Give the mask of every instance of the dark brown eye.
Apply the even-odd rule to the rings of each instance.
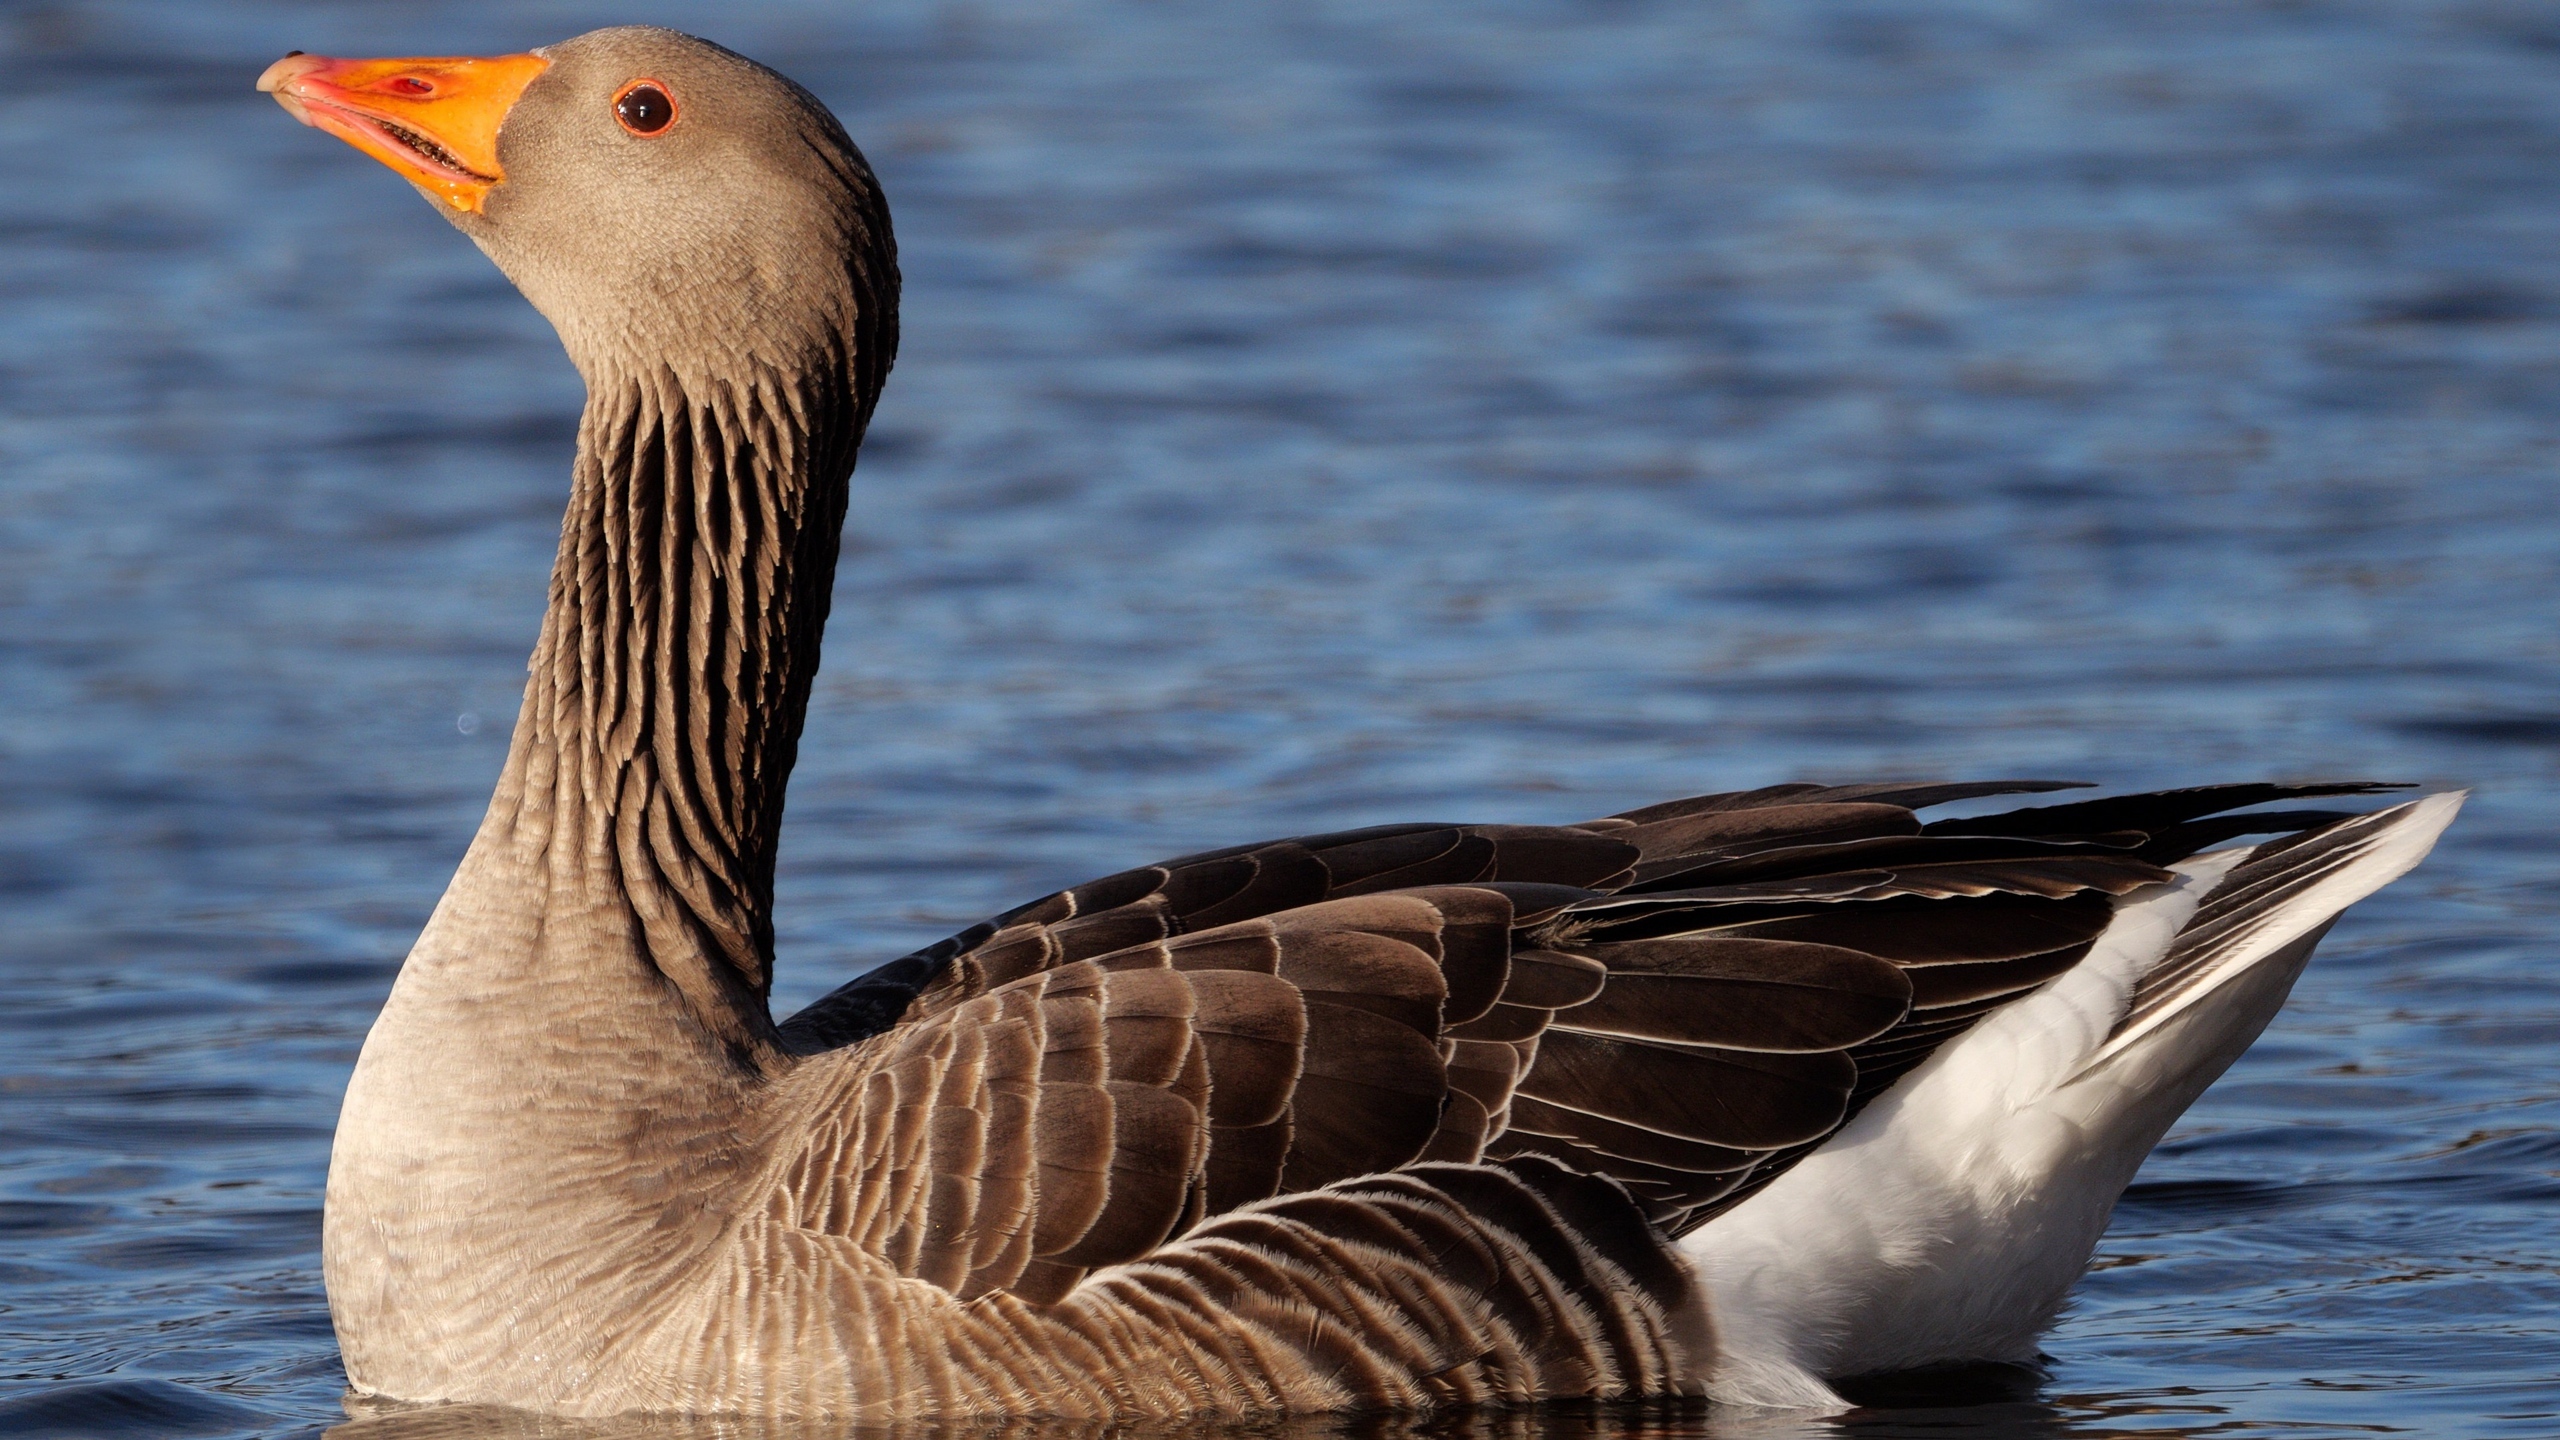
[[[626,86],[617,97],[615,107],[617,118],[627,131],[639,136],[653,136],[667,129],[676,119],[676,104],[661,84],[652,80],[637,80]]]

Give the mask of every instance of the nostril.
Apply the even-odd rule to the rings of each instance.
[[[424,79],[413,76],[402,76],[389,81],[385,88],[404,94],[413,95],[425,95],[434,93],[434,84]]]

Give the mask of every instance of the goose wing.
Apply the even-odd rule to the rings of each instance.
[[[1402,826],[1288,840],[1166,862],[1060,892],[867,976],[784,1023],[784,1035],[804,1050],[830,1045],[793,1075],[783,1105],[808,1125],[782,1186],[797,1225],[858,1240],[905,1272],[969,1297],[1000,1289],[1035,1300],[1060,1297],[1094,1268],[1138,1258],[1203,1220],[1249,1202],[1437,1158],[1474,1159],[1522,1064],[1519,1046],[1453,1040],[1448,1027],[1501,1007],[1550,1006],[1588,998],[1606,977],[1594,962],[1515,947],[1518,891],[1549,911],[1627,880],[1637,847],[1575,828]]]
[[[1400,1169],[1492,1164],[1557,1194],[1561,1172],[1614,1180],[1615,1211],[1676,1236],[1780,1175],[1870,1100],[1983,1015],[2071,967],[2105,926],[2116,897],[2169,878],[2162,865],[2233,834],[2307,830],[2347,818],[2327,812],[2222,813],[2274,799],[2369,791],[2366,785],[2220,787],[2056,805],[1922,825],[1915,810],[1984,795],[2062,788],[2048,781],[1962,785],[1785,786],[1678,801],[1568,827],[1398,826],[1286,840],[1167,861],[1057,893],[868,974],[784,1023],[785,1038],[810,1057],[788,1083],[795,1135],[780,1191],[796,1225],[857,1240],[900,1271],[968,1297],[1000,1290],[1037,1301],[1059,1300],[1095,1269],[1137,1260],[1243,1205]],[[1611,1208],[1576,1190],[1586,1233]]]

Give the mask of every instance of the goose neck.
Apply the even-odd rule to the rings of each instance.
[[[568,512],[509,761],[483,837],[541,865],[553,905],[623,911],[633,943],[705,1030],[750,1069],[769,1069],[780,1056],[766,1004],[773,955],[772,896],[776,837],[820,651],[861,415],[849,414],[842,367],[758,368],[706,377],[659,364],[592,368]]]

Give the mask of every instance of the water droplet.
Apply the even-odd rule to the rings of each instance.
[[[475,712],[465,711],[458,715],[454,723],[459,734],[468,735],[475,734],[480,726],[480,718]]]

